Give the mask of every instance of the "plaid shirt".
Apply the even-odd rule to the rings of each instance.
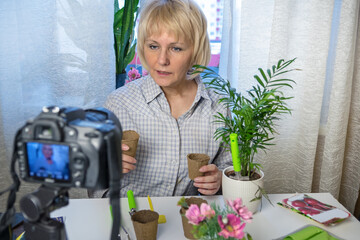
[[[163,91],[149,75],[127,84],[111,93],[104,106],[113,112],[119,119],[123,130],[134,130],[140,134],[136,155],[136,169],[123,175],[121,181],[121,197],[126,197],[126,192],[131,189],[135,196],[163,196],[186,195],[195,195],[197,191],[188,176],[187,163],[187,153],[207,153],[210,157],[210,162],[216,164],[220,170],[232,164],[230,152],[224,150],[220,145],[220,141],[214,141],[214,131],[221,125],[214,123],[214,115],[219,112],[227,114],[226,108],[218,103],[219,95],[207,89],[198,76],[196,80],[198,87],[195,99],[189,110],[176,120],[171,114],[170,107]]]

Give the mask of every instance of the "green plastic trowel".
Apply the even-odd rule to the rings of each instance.
[[[230,144],[232,157],[234,169],[235,175],[236,178],[239,179],[241,178],[241,173],[240,175],[241,168],[239,151],[238,140],[238,135],[235,133],[231,133],[230,136]]]

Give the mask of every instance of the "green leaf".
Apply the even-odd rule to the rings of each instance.
[[[265,88],[265,84],[264,84],[258,75],[254,75],[254,77],[261,86]]]
[[[119,12],[119,5],[118,0],[114,0],[114,13],[115,15],[118,10]]]
[[[269,203],[273,206],[274,206],[269,197],[264,188],[262,188],[259,186],[260,191],[261,193],[265,198],[266,199],[267,199]]]
[[[262,68],[257,69],[259,70],[265,82],[268,82],[268,80],[265,73]]]
[[[119,10],[115,13],[114,18],[114,23],[113,25],[114,29],[114,33],[118,35],[122,35],[121,34],[122,18],[124,10],[123,8]]]
[[[292,69],[290,70],[279,72],[273,75],[273,77],[275,77],[279,75],[287,73],[292,71],[299,70],[297,69]]]
[[[277,66],[273,65],[272,68],[273,73],[275,73],[276,69],[276,67]]]
[[[280,59],[277,64],[277,68],[279,69],[284,61],[284,59]]]
[[[272,80],[271,83],[276,82],[290,82],[296,84],[296,82],[294,80],[290,79],[275,79],[277,80]]]
[[[287,61],[280,65],[282,66],[278,67],[279,69],[277,70],[281,70],[285,68],[295,61],[296,58],[292,59],[288,61]]]
[[[270,80],[272,77],[271,70],[269,69],[267,69],[267,72]]]
[[[124,63],[126,63],[126,66],[124,66],[125,69],[128,64],[129,63],[131,62],[135,55],[136,41],[133,46],[130,49],[127,55],[125,56]]]
[[[133,33],[136,20],[139,0],[124,0],[124,7],[120,9],[116,6],[118,0],[115,0],[114,7],[115,14],[114,15],[114,22],[113,26],[114,30],[115,45],[116,67],[116,72],[120,73],[124,72],[127,65],[131,62],[132,58],[129,57],[133,56],[134,58],[133,52],[134,46],[137,43],[133,41],[134,34]]]
[[[289,84],[285,83],[280,83],[276,84],[269,84],[269,88],[270,87],[282,86],[281,87],[285,86],[289,87],[293,89],[293,86]]]

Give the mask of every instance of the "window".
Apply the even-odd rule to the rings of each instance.
[[[208,23],[208,32],[210,40],[211,50],[211,58],[209,66],[217,69],[219,66],[220,55],[221,45],[222,25],[223,21],[223,10],[224,0],[194,0],[202,9],[207,19]]]
[[[210,40],[211,50],[211,59],[208,67],[214,68],[217,72],[219,65],[221,45],[222,28],[223,18],[223,12],[224,0],[194,0],[200,7],[203,11],[207,19],[208,25],[208,32]],[[134,58],[126,70],[130,70],[130,67],[135,67],[141,72],[140,66],[141,64],[136,54]],[[123,5],[123,1],[119,1],[119,5],[121,6]]]

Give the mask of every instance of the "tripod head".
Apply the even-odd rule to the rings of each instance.
[[[26,220],[24,224],[24,229],[26,233],[26,239],[43,239],[66,240],[66,234],[65,227],[63,223],[50,218],[50,213],[55,210],[64,206],[68,205],[68,201],[69,197],[67,188],[54,187],[42,185],[36,191],[25,196],[20,200],[20,208],[23,215]]]

